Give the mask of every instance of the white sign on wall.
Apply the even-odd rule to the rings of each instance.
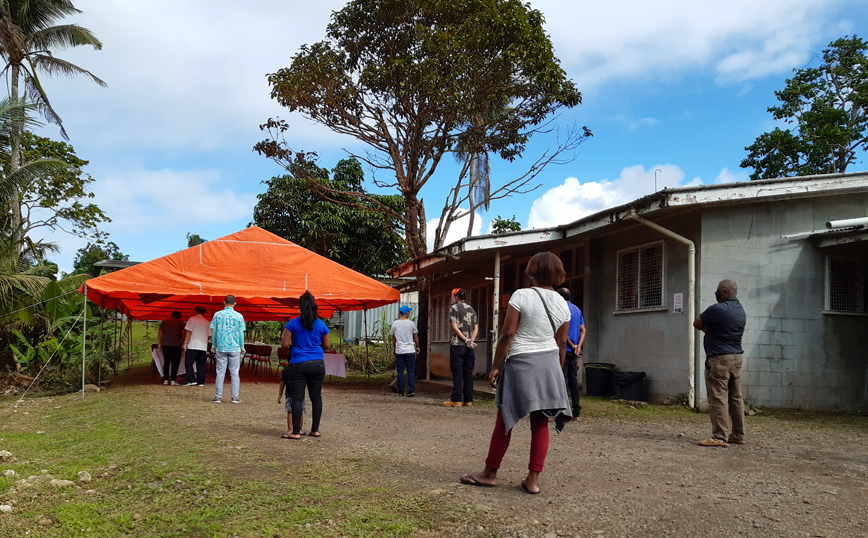
[[[674,304],[673,313],[679,314],[683,313],[683,293],[675,293],[674,296]]]

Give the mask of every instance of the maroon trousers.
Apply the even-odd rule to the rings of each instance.
[[[532,434],[531,441],[530,459],[528,467],[529,471],[542,472],[549,445],[549,438],[548,419],[541,411],[530,412],[531,430]],[[499,469],[503,458],[509,446],[512,431],[506,432],[501,412],[498,410],[495,428],[492,434],[488,456],[485,463],[489,468]]]

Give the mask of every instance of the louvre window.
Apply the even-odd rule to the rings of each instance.
[[[630,249],[620,250],[617,255],[617,298],[616,311],[628,311],[658,308],[664,306],[664,242],[656,242]]]

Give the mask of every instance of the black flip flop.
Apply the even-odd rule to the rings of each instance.
[[[492,484],[483,483],[479,481],[471,475],[467,474],[460,477],[459,476],[459,480],[462,484],[481,487],[496,487]]]
[[[540,493],[542,491],[540,490],[534,492],[529,490],[529,489],[525,484],[524,480],[522,480],[521,485],[521,486],[528,494],[535,495]]]

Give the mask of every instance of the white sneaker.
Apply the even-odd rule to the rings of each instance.
[[[189,387],[192,386],[197,386],[197,383],[195,382],[189,382],[184,385],[185,386]]]
[[[164,380],[163,383],[163,385],[169,385],[169,381],[168,380]]]
[[[174,381],[171,381],[170,385],[173,386],[177,386],[181,385],[177,382],[173,380]]]
[[[240,399],[233,398],[232,400],[231,398],[231,403],[235,404],[239,404],[242,403]]]

